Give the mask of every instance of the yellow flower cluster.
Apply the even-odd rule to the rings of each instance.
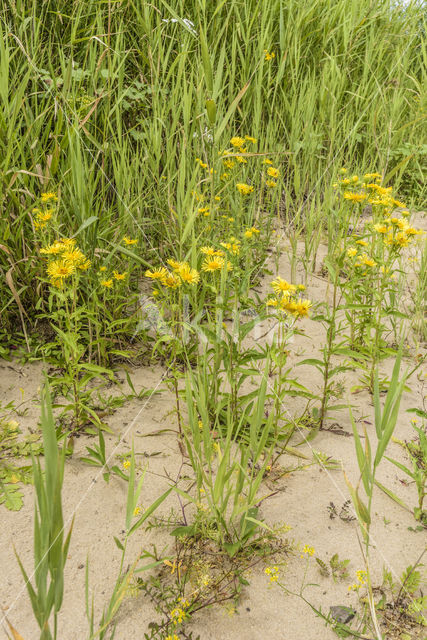
[[[237,183],[236,186],[237,190],[239,191],[241,195],[247,195],[253,192],[254,191],[254,187],[245,183]]]
[[[174,625],[181,624],[188,616],[187,612],[184,610],[189,608],[189,603],[186,599],[179,597],[177,601],[178,606],[173,609],[170,613],[170,617]]]
[[[278,277],[270,283],[276,295],[276,296],[267,300],[266,305],[270,307],[274,307],[287,314],[295,316],[297,318],[308,316],[312,303],[310,300],[306,299],[297,298],[297,294],[305,289],[305,285],[294,285],[279,277]]]
[[[264,51],[264,57],[266,61],[270,61],[275,58],[275,53],[273,52],[269,52],[266,48]]]
[[[174,289],[186,284],[193,285],[199,283],[200,276],[198,271],[190,266],[187,262],[181,262],[171,259],[167,262],[172,268],[172,272],[169,272],[166,268],[162,267],[152,270],[148,270],[144,273],[146,277],[156,281],[167,288]]]
[[[381,173],[374,173],[368,173],[364,174],[363,179],[359,179],[359,175],[355,175],[350,178],[346,177],[334,184],[334,188],[344,187],[343,198],[354,203],[364,203],[372,205],[376,211],[383,215],[387,215],[395,208],[406,209],[406,204],[393,197],[393,187],[384,187],[380,184],[382,179]],[[357,192],[348,190],[350,188],[356,188],[360,189]],[[340,173],[347,173],[347,169],[341,169]],[[404,210],[403,215],[407,215],[410,213]]]
[[[265,573],[269,576],[270,583],[272,583],[277,582],[277,581],[279,577],[279,570],[278,566],[274,566],[272,567],[268,567],[265,569]]]
[[[358,582],[348,587],[348,591],[357,591],[363,586],[367,583],[367,572],[364,570],[356,570],[356,575]]]
[[[313,556],[315,552],[315,549],[312,547],[308,545],[304,545],[302,553],[300,557],[302,558],[305,556]]]
[[[76,245],[75,239],[71,238],[63,238],[50,245],[40,250],[40,254],[46,256],[49,261],[46,269],[51,285],[58,287],[62,287],[66,279],[79,271],[86,271],[90,266],[91,262]]]

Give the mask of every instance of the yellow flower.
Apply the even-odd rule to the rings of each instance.
[[[256,144],[257,143],[257,139],[254,138],[254,137],[247,135],[245,136],[245,140],[246,140],[252,143],[252,144]]]
[[[226,265],[228,271],[232,271],[232,264],[228,261],[227,263],[223,257],[218,257],[214,256],[212,257],[207,257],[204,261],[202,265],[202,270],[208,272],[213,272],[222,269]]]
[[[267,174],[271,177],[277,179],[279,175],[279,169],[271,166],[267,168]]]
[[[277,182],[276,182],[272,180],[266,180],[266,185],[270,188],[275,188],[277,186]]]
[[[38,221],[42,223],[46,223],[48,221],[52,218],[52,213],[47,211],[48,212],[43,212],[39,211],[36,216]]]
[[[88,259],[86,259],[78,265],[78,269],[82,270],[83,271],[87,270],[90,266],[91,265],[91,261]]]
[[[209,246],[205,246],[200,249],[201,253],[208,256],[223,256],[224,252],[221,250],[217,250],[214,248]]]
[[[367,242],[363,240],[357,240],[356,243],[357,244],[361,246],[365,246],[364,247],[368,246],[368,242]]]
[[[261,233],[260,232],[260,230],[255,227],[252,226],[251,229],[252,233],[257,234]]]
[[[247,195],[253,192],[254,188],[253,186],[245,184],[246,183],[238,183],[237,182],[236,187],[241,194],[243,195]]]
[[[138,243],[138,239],[132,239],[128,236],[124,236],[123,238],[123,242],[127,245],[129,246],[131,245],[135,245]]]
[[[366,265],[367,266],[372,267],[376,266],[377,263],[371,258],[364,253],[363,253],[360,259],[361,259],[362,264]]]
[[[271,59],[275,58],[275,53],[273,52],[269,52],[266,48],[264,51],[265,56],[265,60],[268,61],[273,60]]]
[[[99,269],[100,272],[105,272],[106,270],[106,266],[101,266]]]
[[[167,287],[173,289],[178,288],[182,283],[181,279],[176,275],[175,274],[166,272],[167,273],[163,276],[160,283]]]
[[[63,248],[63,245],[62,245],[58,242],[55,243],[45,248],[40,249],[40,254],[47,255],[56,255],[62,252]]]
[[[123,463],[124,470],[125,468],[126,470],[130,468],[131,464],[132,463],[128,460],[125,460]]]
[[[56,202],[58,199],[57,195],[53,192],[47,192],[41,194],[41,200],[43,203],[47,203],[51,201]]]
[[[77,246],[62,252],[62,259],[66,262],[72,264],[77,267],[80,264],[85,261],[85,257],[81,250]]]
[[[377,173],[368,173],[364,175],[364,178],[370,180],[377,178],[382,178],[381,174]]]
[[[232,169],[235,165],[235,160],[230,158],[226,158],[228,159],[223,159],[223,163],[227,169]]]
[[[347,169],[343,167],[343,169],[342,167],[339,171],[340,174],[345,174],[347,173]]]
[[[210,214],[210,212],[209,207],[201,207],[199,208],[198,209],[198,213],[202,213],[206,216],[209,216]]]
[[[272,165],[272,160],[268,159],[269,158],[264,158],[263,160],[263,164],[270,165]]]
[[[400,232],[396,234],[395,238],[395,242],[398,246],[403,247],[407,246],[410,242],[410,237],[404,232]]]
[[[238,148],[242,148],[245,142],[245,140],[246,139],[236,136],[232,138],[231,137],[230,143],[233,147]]]
[[[278,307],[279,301],[275,298],[268,298],[266,302],[266,306]]]
[[[241,156],[236,156],[236,160],[240,163],[247,163],[247,159]]]
[[[269,576],[270,582],[271,583],[275,582],[278,580],[279,574],[279,570],[278,566],[274,566],[272,567],[268,567],[265,569],[265,573]]]
[[[160,280],[160,281],[167,276],[168,272],[167,271],[164,267],[153,270],[146,270],[145,275],[145,276],[154,280]]]
[[[375,224],[374,227],[375,231],[382,234],[387,233],[388,229],[386,225],[377,223],[379,224]]]
[[[244,232],[244,237],[248,239],[250,239],[251,238],[253,234],[252,230],[249,229]]]
[[[280,294],[284,292],[292,292],[296,290],[296,289],[295,285],[289,283],[285,280],[280,277],[277,277],[277,279],[271,282],[271,285],[276,294]]]
[[[303,549],[303,553],[302,552],[301,558],[305,557],[304,556],[303,554],[307,555],[309,556],[313,556],[315,552],[315,550],[313,547],[306,545],[305,545]]]
[[[75,272],[75,266],[72,264],[63,262],[62,260],[55,260],[50,263],[47,268],[47,273],[52,282],[56,286],[60,286],[61,282]]]
[[[351,201],[356,202],[361,202],[365,200],[366,200],[367,196],[366,194],[360,194],[349,192],[345,192],[344,194],[344,198]]]
[[[303,317],[308,316],[309,311],[310,307],[311,309],[312,303],[310,300],[306,299],[300,299],[294,303],[293,312],[293,313],[299,317]]]
[[[204,163],[200,158],[196,158],[196,162],[198,162],[200,166],[200,167],[205,169],[208,168],[208,164]]]
[[[120,273],[115,270],[113,270],[113,277],[117,280],[119,281],[124,280],[127,274],[127,272]]]
[[[305,285],[301,284],[298,284],[297,286],[297,290],[300,291],[304,291],[306,289]]]
[[[100,284],[104,287],[107,288],[111,288],[113,284],[113,280],[111,279],[107,279],[109,280],[101,280]]]
[[[183,282],[190,284],[195,284],[199,281],[200,277],[198,271],[192,268],[186,263],[185,263],[180,266],[178,272]]]
[[[354,184],[355,183],[359,181],[359,177],[357,175],[353,175],[355,176],[352,176],[351,180]]]
[[[357,254],[357,249],[353,248],[349,248],[347,251],[347,256],[351,258],[356,256]]]
[[[173,270],[177,272],[185,263],[180,262],[173,259],[168,259],[167,262],[172,268]]]

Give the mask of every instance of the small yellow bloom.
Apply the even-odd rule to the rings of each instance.
[[[166,272],[166,274],[161,280],[161,284],[169,288],[174,289],[179,287],[183,284],[182,283],[181,279],[176,275],[174,273],[170,273]]]
[[[243,195],[247,195],[253,192],[254,188],[253,186],[243,183],[238,183],[237,182],[236,187],[241,194]]]
[[[247,135],[245,136],[245,140],[246,140],[252,143],[252,144],[256,144],[257,143],[257,139],[254,138],[254,137]]]
[[[353,248],[349,248],[347,251],[347,256],[351,258],[356,256],[357,254],[357,249]]]
[[[145,275],[145,276],[154,280],[160,280],[160,281],[167,276],[167,271],[164,267],[153,270],[146,270]]]
[[[263,164],[269,165],[273,165],[272,160],[268,159],[269,158],[264,158],[263,160]]]
[[[201,267],[203,271],[208,272],[212,272],[220,270],[224,267],[225,261],[224,257],[218,256],[214,256],[210,255],[203,262]]]
[[[270,166],[267,170],[267,174],[271,177],[276,179],[278,178],[280,173],[278,169],[274,167]]]
[[[386,225],[377,223],[374,226],[375,231],[382,234],[387,233],[388,229]]]
[[[133,239],[128,236],[124,236],[123,238],[123,242],[127,245],[129,246],[131,245],[135,245],[138,243],[138,239]]]
[[[344,198],[350,201],[357,202],[362,202],[367,199],[367,194],[359,193],[345,192],[344,194]]]
[[[303,549],[303,551],[300,557],[303,558],[305,554],[306,555],[309,556],[313,556],[315,552],[315,549],[312,547],[308,545],[305,545]]]
[[[44,203],[52,202],[56,202],[58,199],[57,195],[53,192],[47,192],[41,194],[41,201]]]
[[[182,281],[190,285],[195,284],[199,281],[200,277],[198,271],[192,268],[186,263],[185,263],[180,266],[178,271],[180,278],[181,276]]]
[[[266,48],[264,51],[264,56],[266,61],[269,61],[275,58],[275,53],[273,52],[269,52]]]
[[[113,284],[113,280],[112,279],[108,279],[106,280],[101,280],[100,284],[104,287],[107,288],[111,288]]]
[[[119,281],[124,280],[127,274],[127,272],[120,273],[115,270],[113,270],[113,277],[117,280]]]
[[[276,294],[280,294],[284,292],[292,292],[296,290],[296,289],[295,285],[289,283],[285,280],[280,277],[277,277],[277,279],[272,281],[271,285]]]
[[[365,246],[364,247],[368,246],[368,242],[367,242],[363,240],[357,240],[356,243],[357,244],[361,246]]]
[[[224,252],[221,250],[217,250],[214,248],[210,246],[205,246],[200,249],[201,253],[208,256],[223,256]]]
[[[276,182],[272,180],[266,180],[266,186],[270,188],[275,188],[277,186],[277,182]]]
[[[232,138],[231,137],[230,143],[233,147],[237,148],[241,148],[244,146],[245,140],[246,139],[236,136]]]
[[[125,460],[124,462],[123,460],[123,466],[125,470],[126,468],[126,470],[130,468],[131,464],[130,460]]]

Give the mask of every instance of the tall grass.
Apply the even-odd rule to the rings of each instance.
[[[41,294],[35,275],[34,245],[31,213],[36,196],[49,189],[60,190],[62,232],[66,237],[79,231],[79,243],[90,258],[96,248],[118,251],[118,242],[127,232],[140,238],[138,255],[149,263],[172,253],[182,259],[194,239],[188,221],[196,206],[192,192],[199,186],[194,161],[225,149],[232,134],[249,133],[261,141],[258,151],[272,154],[285,166],[282,197],[278,208],[295,233],[306,227],[317,240],[319,225],[331,205],[329,186],[334,167],[342,164],[379,170],[398,187],[422,200],[425,105],[426,68],[425,17],[415,2],[404,10],[391,6],[389,0],[313,0],[218,2],[195,0],[104,2],[16,0],[0,4],[0,268],[4,277],[0,283],[0,305],[2,330],[12,332],[19,310],[31,317]],[[206,98],[215,101],[216,123],[212,127],[205,110]],[[276,54],[266,61],[264,50]]]

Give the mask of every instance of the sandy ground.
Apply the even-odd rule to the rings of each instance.
[[[76,439],[74,455],[67,460],[63,494],[64,516],[68,523],[75,514],[75,522],[65,575],[65,594],[60,619],[60,640],[80,640],[89,636],[85,613],[85,562],[89,558],[90,588],[98,612],[108,602],[121,558],[112,536],[121,537],[124,528],[127,484],[115,476],[106,484],[100,472],[78,460],[95,440],[86,436]],[[348,580],[336,581],[321,576],[313,558],[310,562],[306,581],[317,584],[305,590],[305,596],[326,613],[332,605],[357,606],[357,596],[347,588],[355,581],[355,570],[363,568],[356,523],[331,518],[327,508],[331,501],[340,509],[350,495],[341,470],[329,470],[315,464],[306,469],[291,473],[278,482],[279,492],[263,503],[261,513],[267,524],[286,523],[292,527],[287,536],[296,546],[311,545],[325,562],[336,552],[341,559],[350,559]],[[107,451],[114,461],[117,454],[128,452],[133,440],[140,464],[148,464],[141,503],[146,507],[169,486],[167,476],[176,479],[183,463],[175,434],[171,432],[149,437],[143,437],[160,429],[176,429],[173,394],[165,386],[162,367],[133,368],[131,376],[135,389],[154,389],[159,392],[143,400],[132,399],[105,420],[115,435],[106,435]],[[236,613],[231,616],[224,607],[215,607],[195,615],[187,630],[204,640],[260,640],[266,636],[283,640],[311,640],[336,638],[299,598],[285,595],[276,585],[270,586],[263,570],[264,564],[252,570]],[[32,566],[33,486],[26,486],[24,507],[16,513],[1,507],[0,552],[0,603],[9,619],[25,640],[33,640],[39,636],[21,574],[13,552],[14,545],[28,571]],[[381,582],[383,565],[391,570],[396,581],[405,568],[416,560],[425,546],[425,533],[407,530],[417,524],[412,516],[377,489],[374,504],[372,563],[377,584]],[[17,362],[0,361],[0,403],[12,401],[27,409],[26,415],[16,417],[22,430],[34,429],[39,418],[38,395],[44,364],[21,365]],[[148,597],[140,593],[127,598],[119,615],[116,640],[143,639],[149,623],[159,619]],[[357,483],[358,473],[353,437],[322,430],[314,440],[300,449],[312,458],[311,447],[339,460],[352,482]],[[356,371],[341,376],[345,391],[342,402],[350,402],[361,435],[365,426],[373,442],[375,437],[371,396],[365,391],[355,394],[349,390],[359,379]],[[421,406],[425,388],[421,375],[412,377],[409,392],[404,394],[395,435],[400,440],[411,439],[413,434],[407,409]],[[290,363],[316,355],[323,340],[323,329],[309,319],[302,322],[306,335],[297,337],[291,347]],[[416,487],[403,482],[407,477],[385,460],[379,470],[379,480],[411,506],[416,506]],[[138,553],[154,542],[160,550],[172,541],[167,532],[155,529],[147,533],[140,530],[130,541],[128,559],[131,563]],[[299,591],[306,565],[297,551],[289,554],[281,571],[283,582],[292,590]],[[316,274],[309,283],[308,294],[314,300],[326,299],[326,281]],[[312,390],[321,382],[312,367],[302,366],[296,369],[297,377]],[[351,425],[348,410],[342,410],[332,417],[341,430],[351,435]],[[279,275],[290,278],[288,254],[283,250],[279,259]],[[388,454],[406,464],[408,460],[400,445],[391,442]],[[176,496],[170,496],[158,512],[167,516],[171,508],[179,508]],[[301,407],[300,400],[289,398],[289,412],[296,415]],[[288,456],[280,461],[286,468],[296,467],[298,459]],[[390,374],[393,361],[384,361],[381,371]],[[125,390],[125,376],[119,373]]]

